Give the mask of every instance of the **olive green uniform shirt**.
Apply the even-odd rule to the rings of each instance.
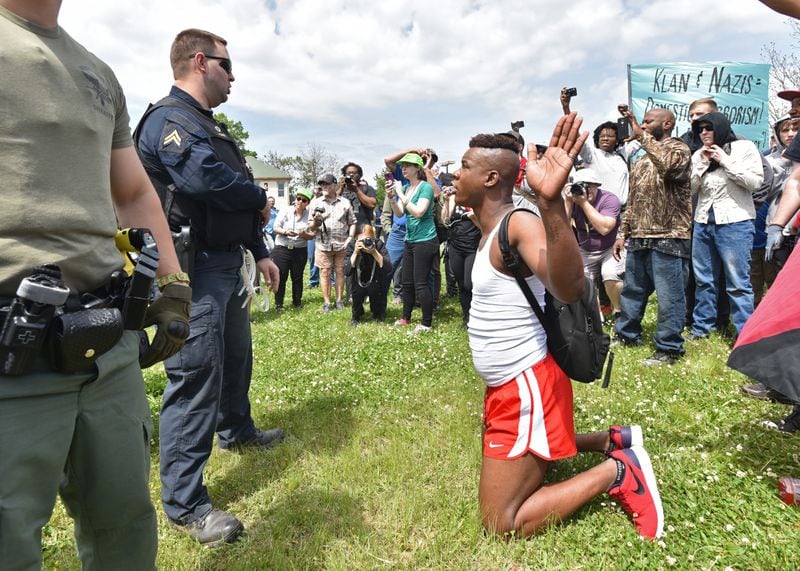
[[[115,269],[122,267],[122,259],[113,242],[117,227],[110,192],[110,159],[112,150],[132,145],[127,109],[122,89],[110,68],[70,37],[64,30],[39,28],[0,7],[0,59],[4,79],[0,80],[0,263],[0,296],[13,295],[20,280],[42,263],[55,263],[61,267],[66,283],[74,293],[96,289]]]

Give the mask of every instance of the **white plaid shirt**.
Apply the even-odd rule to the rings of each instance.
[[[321,206],[325,211],[324,230],[321,226],[317,230],[316,248],[325,251],[339,251],[345,249],[345,244],[350,235],[350,228],[357,223],[350,201],[338,195],[333,201],[329,201],[322,197],[316,198],[311,201],[309,208],[312,218],[315,209]]]

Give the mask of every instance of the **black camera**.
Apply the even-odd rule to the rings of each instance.
[[[511,127],[512,131],[517,132],[522,128],[526,126],[525,125],[524,121],[520,120],[518,121],[511,122]]]
[[[374,248],[375,244],[375,242],[373,238],[368,236],[362,239],[362,243],[364,247],[369,249]]]
[[[570,184],[569,191],[572,196],[584,196],[586,193],[586,183],[582,182]]]
[[[344,178],[344,180],[347,185],[351,185],[354,184],[354,180],[352,176],[348,175],[347,174]]]
[[[313,213],[314,216],[319,215],[323,215],[325,212],[325,208],[321,206],[318,206],[314,208]]]
[[[573,97],[577,96],[578,92],[577,93],[577,88],[573,87],[571,88],[567,88],[565,91],[565,95],[569,97]]]

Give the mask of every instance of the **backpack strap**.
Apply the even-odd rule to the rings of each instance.
[[[522,268],[527,267],[516,250],[510,246],[508,239],[508,223],[511,216],[518,211],[523,211],[530,212],[530,210],[523,208],[515,208],[506,215],[501,222],[498,232],[498,243],[505,266],[512,272],[519,286],[540,322],[545,331],[549,333],[549,328],[550,322],[546,318],[544,313],[524,277],[522,274]]]

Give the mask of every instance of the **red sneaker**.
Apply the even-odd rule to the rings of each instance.
[[[612,451],[609,456],[617,461],[618,475],[608,492],[610,496],[621,504],[623,508],[632,518],[637,531],[640,535],[650,538],[659,538],[663,532],[664,518],[662,505],[650,459],[644,448],[640,446]]]
[[[630,448],[636,446],[643,447],[643,436],[641,426],[637,425],[625,426],[613,425],[609,429],[610,444],[606,452],[606,455],[615,450]]]

